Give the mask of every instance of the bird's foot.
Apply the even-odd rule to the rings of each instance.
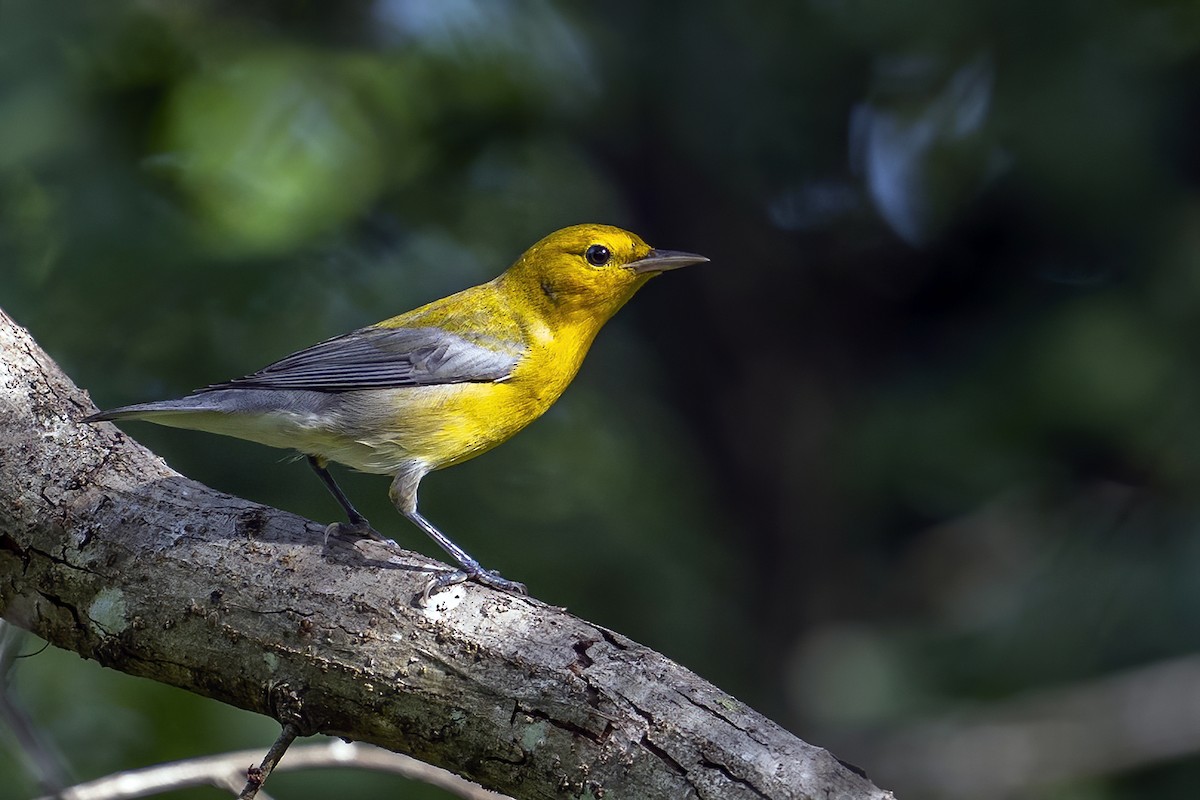
[[[431,595],[450,587],[471,580],[498,590],[518,596],[524,596],[528,594],[526,586],[519,582],[504,578],[496,571],[484,569],[476,565],[475,569],[460,569],[448,572],[439,573],[428,581],[421,595],[421,606],[428,605]]]
[[[354,539],[360,539],[367,538],[378,541],[393,547],[399,547],[394,541],[375,530],[365,518],[347,522],[338,522],[332,523],[326,527],[324,535],[324,542],[327,546],[330,537],[335,536]]]

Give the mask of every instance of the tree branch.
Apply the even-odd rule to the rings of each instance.
[[[915,797],[985,800],[1050,795],[1047,787],[1095,780],[1200,753],[1200,717],[1196,713],[1196,699],[1200,697],[1200,656],[1188,655],[1141,666],[1120,673],[1058,687],[1043,688],[986,706],[905,725],[892,732],[856,741],[858,751],[872,753],[879,770],[902,782]]]
[[[187,788],[211,785],[237,793],[249,765],[260,758],[260,751],[245,750],[185,760],[114,774],[75,786],[39,800],[132,800]],[[355,768],[389,773],[430,784],[464,800],[505,800],[504,796],[491,792],[440,769],[403,755],[387,752],[372,746],[333,740],[321,743],[294,747],[288,750],[287,758],[276,766],[276,773],[321,768]]]
[[[247,781],[238,796],[238,800],[251,800],[259,795],[262,786],[278,765],[292,743],[298,736],[299,732],[295,724],[287,721],[283,726],[281,733],[264,758],[259,766],[250,768],[247,772]]]
[[[69,785],[68,774],[63,760],[55,747],[45,739],[14,696],[10,682],[13,665],[18,657],[21,644],[29,638],[27,633],[0,620],[0,730],[7,729],[14,743],[17,754],[42,791],[57,793]]]
[[[296,725],[303,735],[322,732],[406,753],[518,798],[600,795],[649,798],[885,798],[890,796],[825,751],[801,741],[733,698],[645,646],[540,602],[469,585],[440,595],[428,609],[411,602],[437,563],[416,554],[396,555],[376,542],[322,541],[323,525],[217,492],[178,474],[112,425],[78,425],[93,406],[22,329],[0,311],[0,614],[57,645],[127,673],[164,682]]]

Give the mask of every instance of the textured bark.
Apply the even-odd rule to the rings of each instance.
[[[113,426],[75,423],[94,407],[22,330],[0,311],[0,614],[57,645],[127,673],[154,679],[318,732],[374,743],[422,759],[519,798],[885,798],[890,796],[822,749],[806,744],[731,697],[646,647],[531,598],[515,598],[472,584],[440,596],[436,606],[422,610],[412,600],[437,564],[415,553],[398,556],[375,542],[322,541],[323,525],[215,491],[178,474]]]

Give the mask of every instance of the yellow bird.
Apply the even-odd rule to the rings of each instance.
[[[437,575],[427,585],[423,596],[469,579],[509,592],[525,593],[525,586],[484,568],[417,511],[419,481],[431,471],[460,463],[499,445],[544,413],[571,383],[600,327],[652,277],[668,270],[708,261],[703,255],[653,249],[635,234],[611,226],[587,224],[564,228],[537,242],[498,278],[375,324],[325,341],[295,353],[245,377],[205,387],[179,399],[130,405],[91,415],[83,421],[141,419],[168,426],[213,432],[301,452],[346,513],[350,522],[330,525],[326,534],[340,532],[392,542],[376,532],[343,493],[326,467],[331,460],[365,472],[394,475],[388,495],[399,512],[419,527],[458,563],[459,569]]]

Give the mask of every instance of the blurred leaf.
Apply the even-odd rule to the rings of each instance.
[[[229,258],[281,251],[337,227],[364,210],[380,190],[385,148],[371,120],[349,86],[330,73],[331,61],[319,55],[279,51],[240,57],[196,75],[177,86],[167,107],[163,139],[165,153],[155,159],[156,165],[178,169],[177,179],[206,224],[210,246]],[[389,143],[402,151],[404,142]]]

